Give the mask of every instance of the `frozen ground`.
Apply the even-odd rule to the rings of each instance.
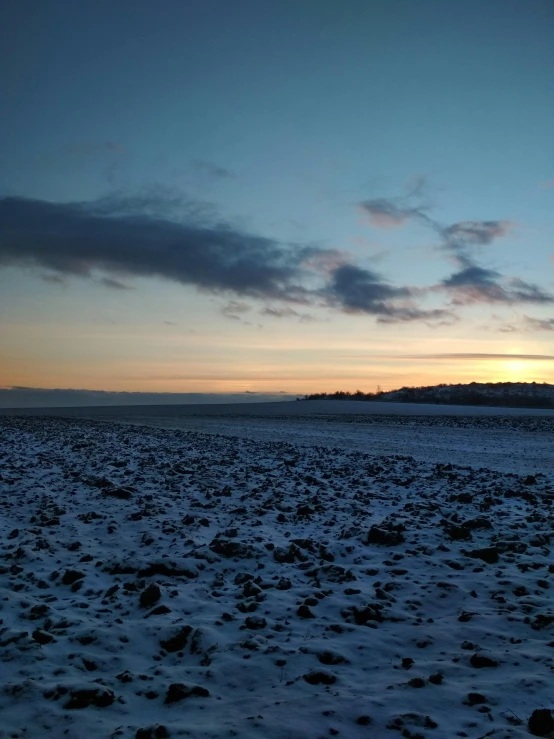
[[[230,415],[234,416],[281,417],[341,415],[432,416],[476,416],[495,417],[499,416],[554,417],[554,410],[501,407],[389,402],[369,402],[350,400],[310,400],[306,401],[257,402],[225,404],[182,404],[73,407],[55,408],[0,408],[0,415],[51,415],[71,417],[88,417],[112,419],[122,416],[129,418],[143,418],[162,417],[173,419],[183,416],[215,416]]]
[[[554,424],[554,410],[493,407],[478,407],[382,402],[316,400],[238,404],[131,406],[45,409],[0,409],[0,416],[26,415],[86,418],[213,434],[222,434],[263,441],[281,441],[310,446],[316,445],[362,451],[374,454],[406,454],[418,460],[441,463],[467,464],[470,453],[472,466],[521,473],[532,467],[554,472],[553,436]]]
[[[549,417],[512,415],[508,416],[411,416],[359,415],[339,414],[341,415],[268,417],[222,416],[120,416],[119,422],[213,434],[221,434],[262,441],[277,441],[293,443],[302,446],[321,446],[354,450],[381,455],[399,454],[412,456],[417,460],[439,463],[470,464],[475,467],[485,467],[499,471],[523,473],[532,468],[554,473],[554,415]]]
[[[518,417],[381,420],[347,419],[189,419],[204,431],[124,425],[76,418],[0,418],[0,738],[118,737],[143,739],[164,737],[300,739],[382,737],[528,737],[527,720],[536,708],[553,708],[554,618],[550,592],[554,569],[550,550],[553,522],[552,417]]]

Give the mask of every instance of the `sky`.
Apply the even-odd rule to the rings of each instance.
[[[94,4],[65,0],[0,0],[0,107],[0,388],[215,394],[300,394],[341,389],[366,392],[442,382],[554,381],[554,6],[550,0],[342,0],[162,0],[95,0]]]

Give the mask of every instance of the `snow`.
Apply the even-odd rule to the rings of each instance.
[[[378,415],[407,417],[411,416],[514,417],[554,417],[554,409],[518,408],[495,406],[473,406],[381,401],[332,400],[315,400],[209,404],[106,406],[59,408],[0,408],[0,415],[10,415],[53,416],[112,419],[124,417],[132,419],[165,418],[176,418],[184,416],[214,416],[283,417],[293,417],[343,415],[354,415],[371,416]]]
[[[552,431],[554,427],[554,414],[547,420],[540,417],[520,415],[496,416],[396,416],[347,414],[319,416],[250,417],[229,415],[216,417],[207,414],[203,416],[175,415],[130,416],[125,413],[118,417],[118,422],[233,436],[256,440],[289,442],[299,445],[334,447],[386,455],[401,453],[423,461],[438,463],[449,462],[463,465],[468,463],[468,455],[472,465],[501,471],[523,473],[531,467],[554,472],[554,456],[552,452]]]
[[[0,417],[0,737],[165,737],[299,739],[303,737],[528,737],[527,720],[536,708],[551,708],[554,661],[554,616],[549,591],[554,573],[549,545],[553,520],[552,416],[491,414],[485,418],[460,416],[366,420],[341,417],[291,418],[149,418],[150,426],[69,417]]]

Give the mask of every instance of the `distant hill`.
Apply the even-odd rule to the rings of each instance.
[[[554,385],[545,383],[514,383],[510,382],[484,383],[473,382],[468,384],[443,384],[421,387],[404,387],[396,390],[374,393],[339,391],[335,393],[319,393],[305,396],[305,399],[340,399],[408,403],[420,403],[462,405],[537,408],[554,408]]]

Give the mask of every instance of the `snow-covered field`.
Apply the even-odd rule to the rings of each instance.
[[[322,446],[348,449],[383,455],[399,454],[411,456],[418,460],[437,463],[470,464],[475,467],[485,467],[499,471],[523,473],[532,468],[554,473],[554,413],[549,418],[518,416],[396,416],[372,415],[361,416],[346,414],[322,416],[265,417],[224,416],[220,417],[179,415],[134,417],[123,414],[117,418],[119,422],[213,434],[221,434],[256,440],[289,442],[302,446]]]
[[[535,709],[554,708],[554,609],[551,602],[554,481],[552,416],[503,416],[369,421],[331,417],[314,419],[191,419],[177,428],[146,427],[77,418],[5,417],[0,425],[0,738],[222,737],[288,739],[411,737],[528,737],[528,720]]]

